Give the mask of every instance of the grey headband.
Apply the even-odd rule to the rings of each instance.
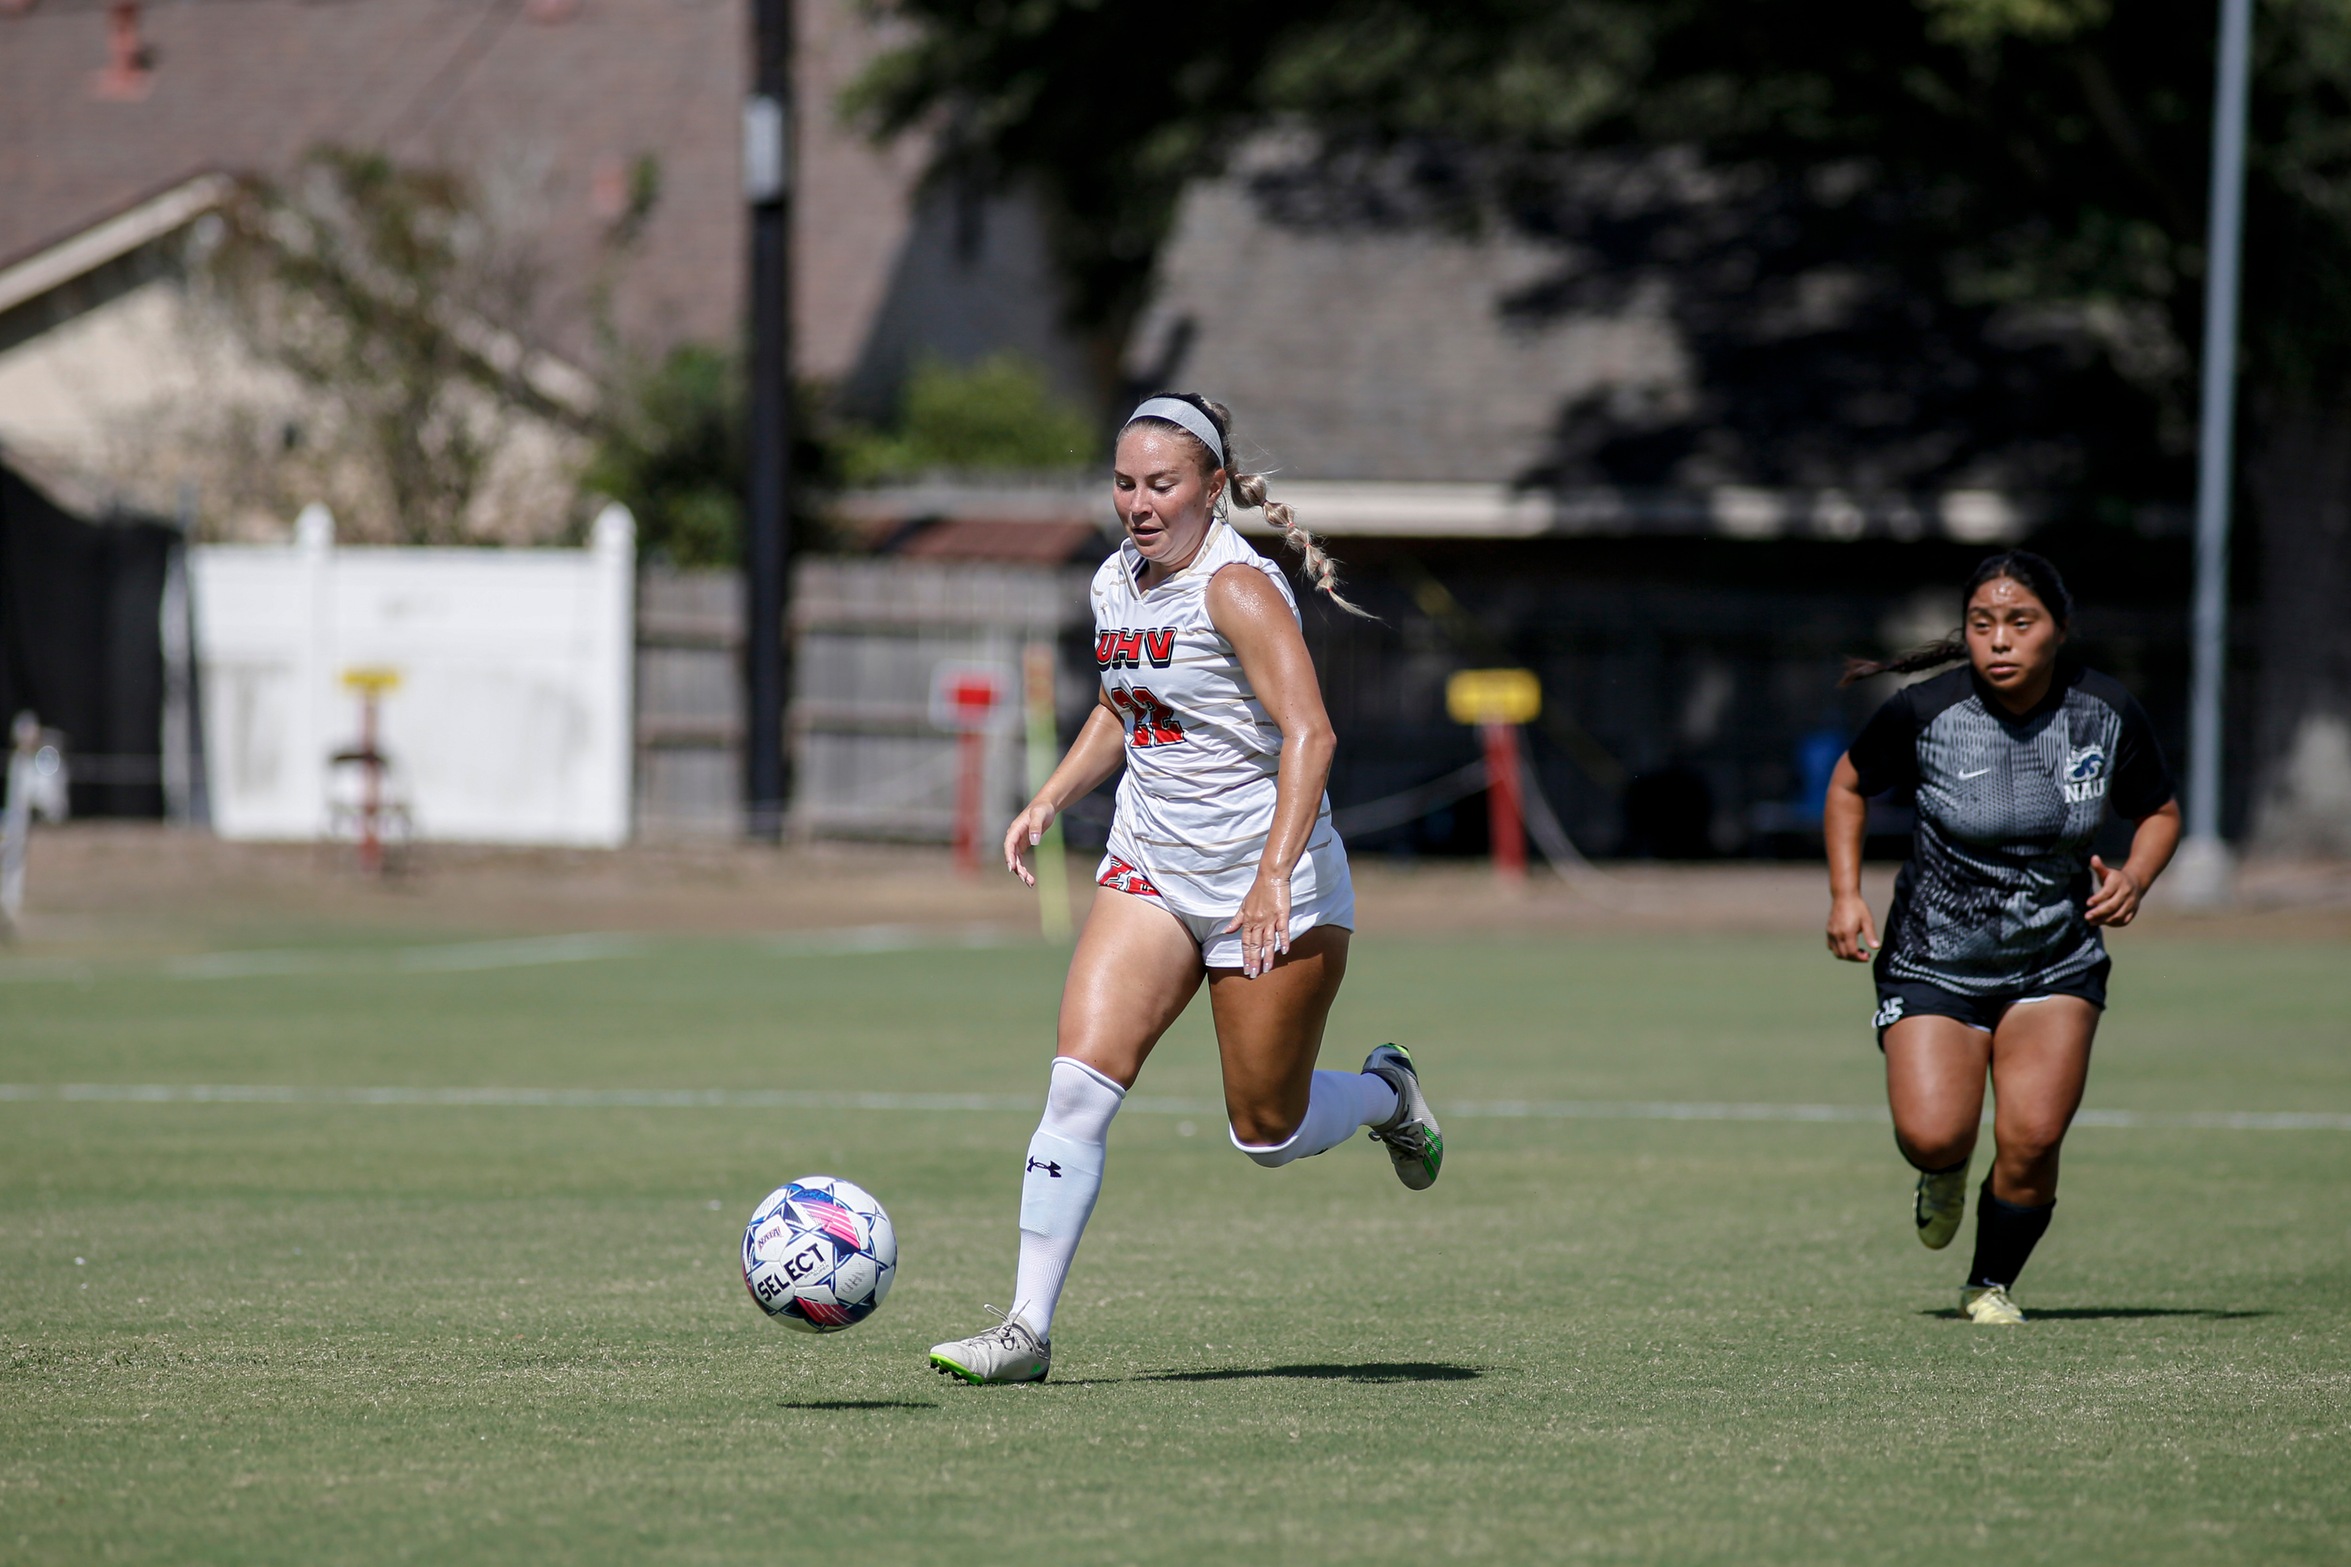
[[[1172,422],[1198,438],[1211,452],[1220,468],[1226,465],[1223,439],[1210,416],[1193,404],[1179,398],[1162,396],[1147,399],[1135,409],[1126,423],[1130,425],[1139,419],[1152,418]]]

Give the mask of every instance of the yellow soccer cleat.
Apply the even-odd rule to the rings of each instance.
[[[1938,1250],[1947,1247],[1959,1229],[1965,1211],[1968,1164],[1963,1162],[1957,1169],[1944,1172],[1920,1172],[1914,1194],[1914,1220],[1919,1241],[1929,1249]]]
[[[1973,1322],[1980,1325],[2020,1325],[2028,1321],[2021,1310],[2009,1296],[2005,1287],[1995,1285],[1982,1287],[1973,1286],[1963,1287],[1961,1294],[1961,1311]]]

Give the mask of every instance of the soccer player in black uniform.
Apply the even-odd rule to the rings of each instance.
[[[2145,713],[2122,686],[2064,653],[2073,606],[2056,570],[2038,555],[2015,550],[1984,561],[1962,594],[1963,627],[1945,642],[1884,663],[1850,661],[1846,681],[1965,660],[1967,665],[1900,690],[1875,713],[1838,764],[1827,794],[1824,822],[1832,899],[1826,943],[1838,959],[1875,962],[1878,1033],[1899,1149],[1919,1173],[1912,1212],[1922,1243],[1946,1246],[1960,1226],[1988,1072],[1995,1092],[1995,1154],[1979,1199],[1976,1246],[1960,1305],[1974,1323],[2022,1323],[2009,1291],[2054,1213],[2061,1141],[2080,1103],[2111,964],[2100,932],[2129,924],[2178,844],[2182,825],[2170,777]],[[1900,873],[1881,945],[1859,886],[1868,796],[1909,793],[1917,806],[1913,854]],[[2136,825],[2126,862],[2111,868],[2091,850],[2107,808]]]

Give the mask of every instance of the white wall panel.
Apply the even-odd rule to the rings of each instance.
[[[381,666],[398,671],[400,684],[382,700],[380,747],[391,763],[391,790],[421,839],[610,846],[626,839],[630,815],[633,523],[618,506],[599,516],[588,550],[334,548],[331,521],[319,508],[305,513],[292,546],[203,545],[191,552],[211,810],[223,837],[317,839],[330,828],[330,757],[359,739],[360,699],[342,683],[348,669]]]

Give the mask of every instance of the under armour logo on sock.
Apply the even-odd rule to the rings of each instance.
[[[1030,1156],[1026,1164],[1026,1171],[1042,1170],[1050,1177],[1056,1179],[1062,1178],[1062,1168],[1057,1162],[1041,1162]]]

